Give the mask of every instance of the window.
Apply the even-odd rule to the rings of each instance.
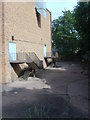
[[[41,15],[37,10],[35,7],[36,13],[37,21],[38,27],[41,27]]]

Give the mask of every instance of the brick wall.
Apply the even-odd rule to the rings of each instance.
[[[5,34],[4,36],[5,44],[4,42],[5,48],[5,57],[4,66],[6,71],[4,73],[6,77],[4,82],[10,82],[12,78],[12,76],[17,76],[17,75],[12,67],[9,63],[9,56],[8,43],[11,42],[15,42],[16,44],[16,48],[17,52],[35,52],[39,58],[40,59],[44,61],[44,65],[45,67],[44,54],[44,44],[46,44],[47,48],[47,52],[51,52],[51,28],[50,17],[50,13],[47,9],[47,17],[45,18],[44,19],[42,15],[41,18],[41,27],[42,28],[38,27],[36,15],[35,8],[35,4],[30,2],[31,3],[4,3],[4,30]],[[16,41],[12,41],[12,36],[14,36],[15,40]],[[23,68],[23,65],[20,65],[21,69]]]
[[[2,4],[0,2],[0,84],[2,81]]]

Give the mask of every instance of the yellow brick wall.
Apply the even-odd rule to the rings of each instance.
[[[21,51],[28,52],[35,52],[41,60],[42,58],[43,60],[43,49],[45,42],[47,45],[47,51],[50,52],[51,50],[51,46],[50,29],[50,15],[47,10],[47,17],[46,19],[42,17],[41,20],[41,28],[38,27],[37,22],[34,3],[9,3],[5,4],[5,26],[6,34],[6,38],[8,41],[12,41],[11,38],[12,35],[14,35],[16,40],[22,40],[20,41],[16,41],[17,48],[17,52]]]
[[[17,52],[35,52],[39,58],[40,59],[44,61],[44,65],[45,67],[44,54],[44,44],[46,44],[47,48],[47,52],[51,52],[51,26],[50,17],[50,13],[47,9],[47,16],[45,19],[42,15],[41,18],[41,29],[37,24],[37,20],[35,10],[35,4],[30,2],[31,3],[26,3],[22,2],[24,3],[4,3],[4,19],[5,37],[5,58],[6,80],[5,82],[10,82],[12,78],[12,76],[16,75],[15,71],[13,69],[9,63],[9,56],[8,43],[11,42],[12,42],[12,37],[13,35],[15,39]],[[23,66],[22,64],[21,66]]]
[[[0,1],[0,84],[2,81],[2,5]]]

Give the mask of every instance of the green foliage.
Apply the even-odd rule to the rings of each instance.
[[[90,33],[89,35],[90,31],[89,26],[89,22],[88,22],[90,18],[90,2],[79,2],[75,8],[74,10],[75,22],[74,24],[76,29],[78,32],[80,36],[79,43],[81,54],[86,54],[87,51],[90,51],[90,41],[89,43]]]
[[[67,56],[65,57],[69,56],[68,57],[72,55],[72,56],[76,54],[77,53],[79,53],[82,58],[82,64],[83,62],[85,67],[85,63],[87,63],[89,57],[90,59],[90,54],[86,54],[89,53],[90,53],[90,44],[89,40],[90,36],[90,28],[89,30],[90,22],[89,24],[90,16],[90,2],[78,2],[76,7],[74,8],[73,12],[67,11],[63,11],[63,16],[61,16],[57,19],[52,21],[52,44],[53,48],[59,49],[58,50],[59,54],[62,56]],[[84,56],[87,56],[87,58],[86,60]]]
[[[78,3],[74,10],[75,22],[74,24],[76,29],[78,32],[80,36],[79,41],[80,53],[82,56],[82,66],[84,70],[85,70],[85,69],[88,64],[90,60],[89,57],[90,59],[90,44],[89,40],[90,36],[90,28],[89,30],[90,22],[89,24],[90,16],[90,1],[88,2],[78,2]]]
[[[57,48],[59,53],[59,54],[63,56],[63,55],[66,56],[70,55],[74,55],[76,50],[77,50],[78,43],[78,39],[79,37],[77,32],[74,27],[74,23],[75,19],[74,18],[74,14],[72,13],[68,10],[69,11],[63,11],[63,16],[61,16],[57,19],[52,22],[52,34],[53,44],[52,42],[53,48]]]
[[[47,106],[43,105],[34,105],[33,108],[32,106],[30,110],[30,107],[26,113],[25,113],[27,118],[47,118],[48,120],[49,116],[49,109],[47,109]]]

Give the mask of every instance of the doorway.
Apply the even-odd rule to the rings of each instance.
[[[46,57],[46,43],[44,46],[44,57]]]
[[[16,61],[16,43],[13,42],[9,42],[9,60],[12,61]]]

